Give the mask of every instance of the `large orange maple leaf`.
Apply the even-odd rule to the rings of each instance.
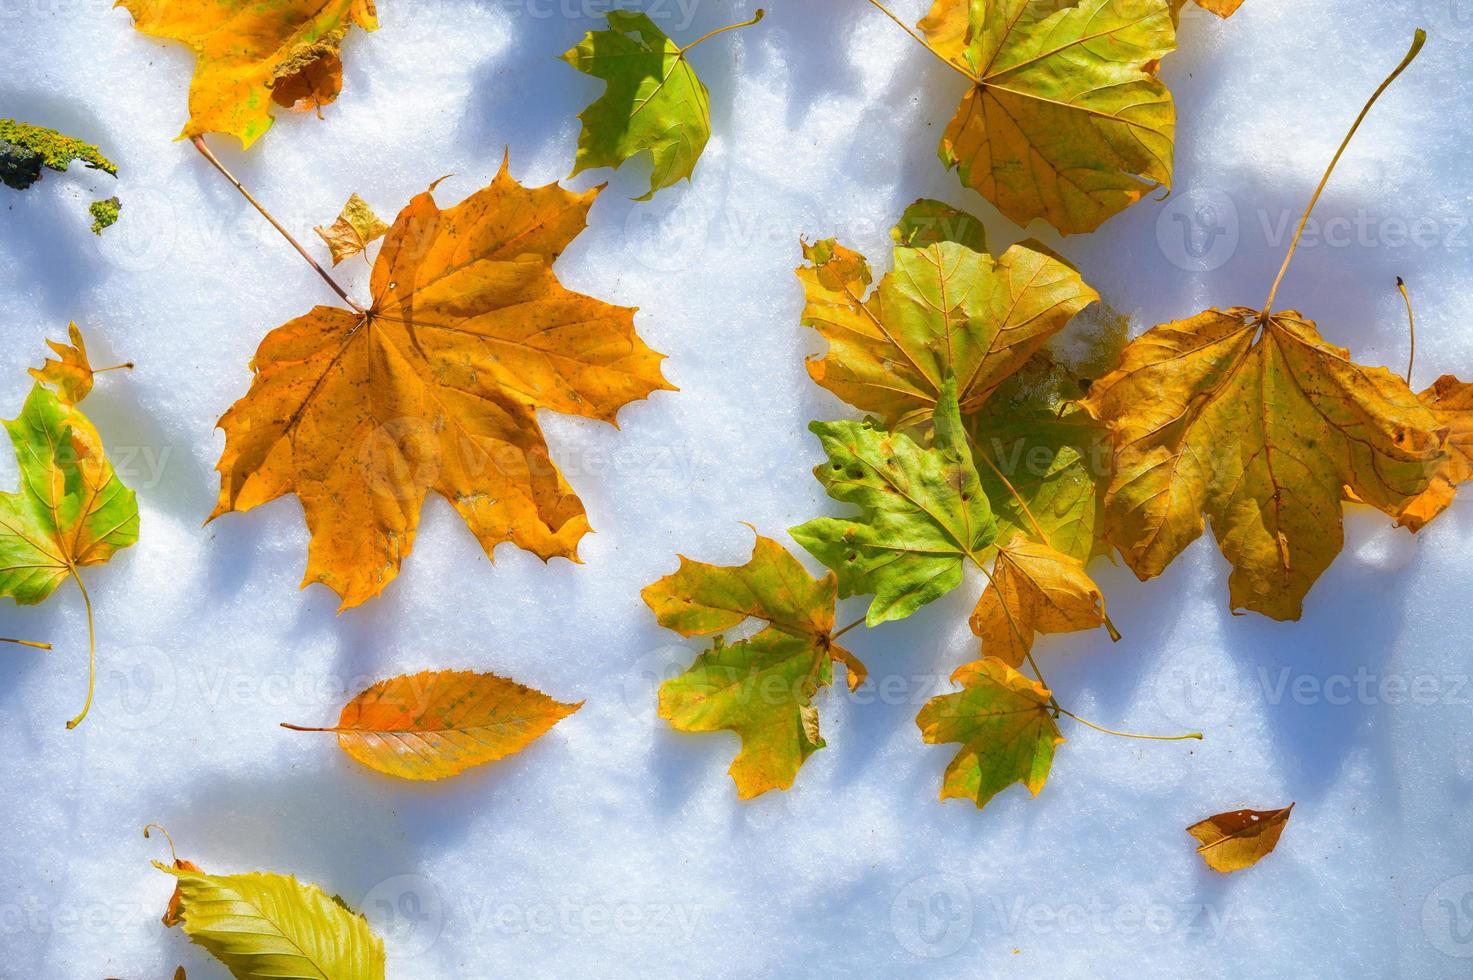
[[[598,189],[578,194],[554,185],[533,189],[520,186],[504,165],[491,184],[453,208],[440,210],[430,190],[413,198],[389,231],[372,273],[372,303],[365,311],[320,306],[270,332],[256,353],[252,388],[219,421],[228,439],[219,465],[222,492],[211,519],[295,493],[303,505],[311,539],[304,586],[319,581],[338,593],[346,610],[386,588],[411,550],[422,505],[430,489],[450,500],[490,555],[505,540],[540,556],[576,558],[577,543],[590,528],[583,506],[551,459],[535,410],[545,408],[614,423],[618,408],[668,386],[659,369],[663,356],[649,349],[633,330],[634,311],[564,289],[551,269],[554,259],[582,230]]]

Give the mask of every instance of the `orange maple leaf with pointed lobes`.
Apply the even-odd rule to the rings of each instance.
[[[272,104],[300,111],[316,111],[336,100],[343,84],[340,45],[353,25],[372,32],[378,27],[374,0],[281,0],[247,3],[236,0],[117,0],[133,16],[135,29],[145,34],[185,44],[194,51],[197,59],[189,95],[189,117],[180,138],[190,138],[212,132],[234,135],[247,148],[272,125]]]
[[[1417,533],[1450,506],[1457,494],[1457,485],[1473,479],[1473,384],[1463,382],[1451,375],[1444,375],[1418,396],[1419,400],[1448,431],[1445,447],[1447,456],[1432,474],[1431,481],[1423,492],[1405,502],[1397,513],[1398,523]]]
[[[614,423],[618,409],[657,390],[673,390],[660,373],[661,356],[635,334],[632,310],[568,291],[553,273],[552,262],[586,226],[586,215],[600,189],[575,194],[554,184],[532,190],[516,182],[504,164],[492,183],[456,206],[442,211],[430,190],[414,198],[393,223],[372,270],[372,304],[363,311],[321,306],[269,333],[256,353],[251,390],[219,421],[226,434],[219,501],[211,519],[295,493],[303,505],[311,539],[304,585],[320,581],[340,595],[343,609],[361,604],[387,587],[412,549],[422,503],[432,489],[454,505],[490,556],[496,545],[508,540],[546,560],[558,555],[577,561],[577,544],[590,527],[582,504],[552,461],[535,413],[539,407]]]

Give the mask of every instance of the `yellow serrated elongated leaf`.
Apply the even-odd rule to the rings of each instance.
[[[373,933],[364,917],[314,885],[300,883],[293,877],[257,872],[233,875],[212,875],[154,862],[155,866],[177,878],[183,928],[193,941],[207,950],[241,980],[384,980],[385,960],[382,940]]]
[[[1065,742],[1049,709],[1050,691],[994,657],[958,667],[951,679],[964,687],[962,691],[931,698],[916,717],[926,744],[961,743],[962,748],[946,768],[940,798],[972,799],[980,810],[999,792],[1015,782],[1022,782],[1036,797],[1047,780],[1057,745]]]
[[[1226,873],[1251,867],[1274,850],[1294,807],[1292,802],[1288,807],[1270,811],[1238,810],[1215,815],[1187,828],[1187,832],[1201,843],[1197,850],[1209,867],[1218,872]]]
[[[940,158],[1019,226],[1041,217],[1064,234],[1087,232],[1157,188],[1171,186],[1176,113],[1170,92],[1155,74],[1161,58],[1176,48],[1174,21],[1167,0],[1082,0],[1066,6],[1035,0],[938,0],[919,26],[933,47],[975,81],[941,139]]]
[[[518,752],[583,705],[561,703],[536,690],[495,675],[465,671],[428,671],[380,681],[347,702],[336,727],[323,729],[283,725],[296,731],[324,731],[336,734],[342,750],[365,765],[387,775],[410,780],[439,780]]]
[[[1105,624],[1105,600],[1086,570],[1083,563],[1044,544],[1029,541],[1019,535],[999,549],[989,583],[969,620],[973,633],[982,638],[984,655],[996,657],[1014,668],[1021,667],[1032,648],[1035,633],[1066,633],[1096,628]]]

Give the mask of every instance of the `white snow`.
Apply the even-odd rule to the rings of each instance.
[[[935,196],[983,216],[996,249],[1033,234],[1062,249],[1137,330],[1214,305],[1261,304],[1303,205],[1349,122],[1422,23],[1433,35],[1425,55],[1379,105],[1344,161],[1281,295],[1362,361],[1403,369],[1408,343],[1396,276],[1406,276],[1419,310],[1418,389],[1446,371],[1473,376],[1473,158],[1473,9],[1466,0],[1251,0],[1227,23],[1190,8],[1180,50],[1165,65],[1180,110],[1175,195],[1135,206],[1092,236],[1066,239],[1013,227],[939,165],[934,145],[960,94],[960,82],[862,0],[776,0],[764,25],[712,41],[693,56],[712,93],[716,135],[691,184],[639,204],[646,167],[583,174],[574,185],[611,184],[557,270],[569,287],[641,309],[637,325],[679,387],[621,412],[621,428],[546,416],[554,455],[586,502],[594,528],[579,566],[500,548],[494,567],[447,505],[433,500],[403,575],[378,601],[339,617],[325,588],[298,591],[307,535],[294,499],[201,527],[216,493],[217,416],[247,389],[249,359],[265,332],[332,294],[178,133],[192,61],[185,50],[140,35],[106,0],[0,2],[0,113],[93,138],[121,164],[122,221],[99,241],[87,230],[86,194],[113,184],[87,171],[0,196],[0,410],[15,414],[47,338],[77,319],[103,361],[136,359],[132,375],[107,375],[86,405],[144,508],[141,544],[86,576],[96,597],[102,671],[94,717],[68,734],[85,683],[84,610],[74,587],[39,608],[0,607],[0,633],[55,640],[55,653],[0,650],[1,975],[36,978],[224,977],[218,964],[157,921],[172,885],[147,863],[167,851],[140,831],[155,820],[205,869],[291,871],[364,907],[387,938],[390,978],[665,976],[1466,977],[1473,952],[1473,576],[1473,506],[1465,500],[1415,540],[1366,511],[1349,515],[1346,547],[1293,625],[1228,614],[1225,562],[1204,538],[1156,582],[1098,565],[1123,643],[1092,633],[1042,643],[1049,680],[1075,711],[1111,728],[1207,731],[1204,743],[1126,743],[1072,724],[1040,798],[1013,786],[984,810],[934,798],[951,749],[921,744],[913,715],[975,647],[965,623],[979,580],[904,623],[850,636],[878,679],[871,693],[832,692],[821,705],[829,746],[806,763],[793,790],[740,805],[726,772],[735,737],[677,735],[652,715],[654,682],[699,648],[659,629],[637,595],[685,553],[708,562],[743,561],[753,524],[769,535],[834,508],[808,473],[821,454],[805,423],[848,410],[807,380],[801,360],[821,343],[799,325],[798,239],[836,235],[887,267],[887,228],[913,198]],[[518,179],[543,184],[571,169],[579,112],[602,88],[555,59],[599,21],[605,0],[380,0],[381,32],[348,39],[345,93],[322,120],[284,116],[250,153],[212,137],[225,162],[301,237],[359,191],[386,217],[436,177],[447,205],[489,181],[507,147]],[[490,669],[587,706],[522,755],[442,785],[402,785],[361,769],[324,738],[282,731],[278,722],[324,723],[372,679],[433,666]],[[1299,803],[1276,854],[1227,879],[1205,869],[1182,828],[1216,811]],[[735,0],[646,0],[668,31],[685,40],[751,13]],[[362,262],[341,267],[355,290],[367,283]],[[923,0],[893,0],[910,21]]]

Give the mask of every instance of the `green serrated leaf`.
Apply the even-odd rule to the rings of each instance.
[[[866,621],[870,625],[906,617],[961,584],[965,559],[978,561],[997,536],[997,526],[974,464],[958,412],[955,378],[949,377],[943,384],[935,418],[934,447],[923,448],[905,434],[888,432],[867,421],[814,422],[809,428],[819,437],[830,460],[813,471],[832,498],[858,505],[862,512],[855,518],[820,518],[789,530],[796,541],[838,574],[840,596],[873,594]]]
[[[154,862],[155,866],[177,878],[183,928],[193,942],[205,948],[241,980],[384,980],[385,960],[382,940],[373,933],[364,917],[315,885],[299,883],[294,877],[258,872],[234,875],[211,875]]]
[[[952,678],[964,690],[930,699],[916,719],[927,744],[961,743],[962,748],[946,769],[940,798],[972,799],[980,809],[1010,784],[1021,781],[1035,797],[1047,780],[1057,745],[1065,742],[1049,709],[1050,691],[993,657],[957,668]]]
[[[653,156],[650,190],[641,200],[649,199],[657,190],[689,178],[711,135],[709,93],[687,61],[684,52],[643,13],[617,10],[607,13],[610,30],[589,32],[583,41],[561,57],[577,70],[608,82],[606,92],[578,116],[583,121],[573,176],[591,168],[620,166],[625,160],[647,151]]]

